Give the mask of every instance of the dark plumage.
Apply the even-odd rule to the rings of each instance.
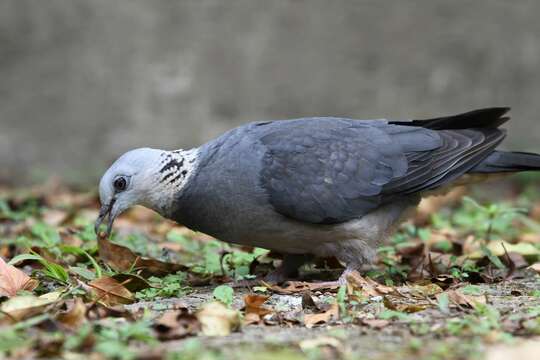
[[[175,166],[172,178],[183,176],[181,186],[158,190],[165,194],[161,200],[157,190],[146,187],[141,195],[146,205],[193,229],[207,233],[221,240],[268,248],[292,255],[285,258],[285,268],[289,271],[306,259],[301,255],[326,256],[333,255],[347,263],[348,269],[355,269],[372,260],[375,246],[388,236],[410,208],[415,207],[422,195],[447,187],[466,174],[509,172],[540,169],[540,155],[494,151],[505,136],[505,131],[497,128],[509,119],[504,116],[508,108],[492,108],[473,111],[458,115],[425,120],[401,121],[371,120],[363,121],[339,118],[311,118],[253,123],[232,130],[189,153],[193,157],[184,163],[183,151],[163,152],[159,156],[174,156],[167,165],[156,168],[158,174]],[[152,167],[152,160],[141,162],[140,158],[152,158],[147,149],[130,155],[109,170],[107,179],[113,177],[122,163],[142,162],[134,167]]]

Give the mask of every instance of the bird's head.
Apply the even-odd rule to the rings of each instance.
[[[147,148],[140,148],[125,153],[115,161],[102,177],[99,184],[99,192],[101,208],[94,227],[97,235],[100,226],[108,216],[107,230],[106,235],[110,235],[115,218],[124,211],[135,205],[142,205],[158,212],[163,215],[171,205],[175,193],[185,184],[194,164],[195,154],[191,151],[169,151]]]

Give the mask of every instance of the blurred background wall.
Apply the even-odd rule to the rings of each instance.
[[[507,148],[540,151],[540,1],[472,0],[374,1],[328,0],[195,0],[191,1],[153,0],[0,0],[0,180],[18,183],[39,181],[56,174],[72,183],[93,184],[113,159],[128,149],[143,146],[170,148],[195,146],[236,125],[255,120],[287,118],[315,115],[329,115],[359,118],[410,118],[453,113],[493,105],[508,105],[514,107]]]

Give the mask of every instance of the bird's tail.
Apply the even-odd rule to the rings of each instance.
[[[467,173],[502,173],[528,171],[540,171],[540,154],[521,152],[513,152],[495,151],[470,170]]]

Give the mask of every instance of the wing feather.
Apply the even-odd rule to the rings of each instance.
[[[268,131],[259,139],[266,149],[260,182],[269,195],[270,203],[279,213],[298,220],[313,223],[337,223],[360,217],[382,205],[397,198],[439,187],[457,178],[488,156],[504,137],[504,132],[496,128],[437,130],[414,126],[397,125],[383,121],[360,121],[344,119],[316,118],[284,122]]]

